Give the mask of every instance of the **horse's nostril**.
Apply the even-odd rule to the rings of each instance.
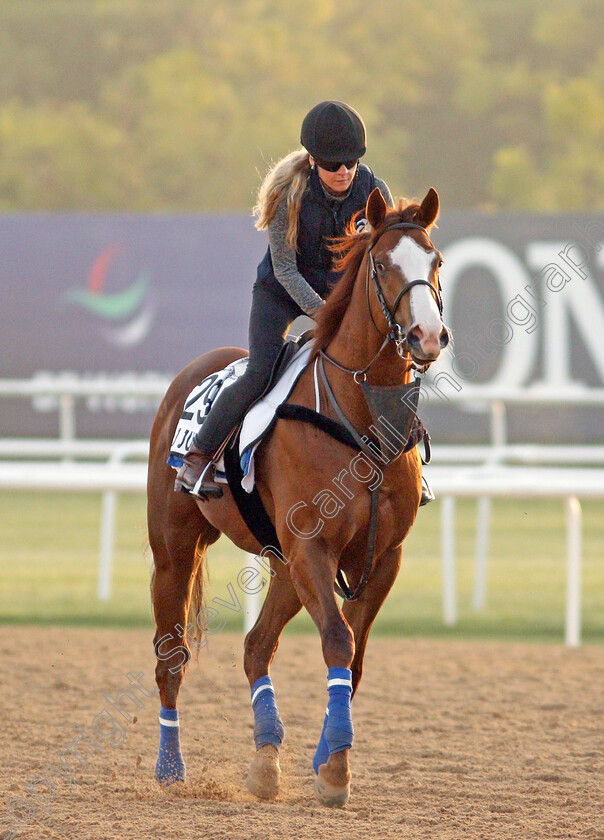
[[[420,332],[419,328],[415,328],[408,333],[407,341],[409,345],[416,348],[421,348],[421,343]]]
[[[439,341],[440,345],[441,348],[445,348],[448,345],[449,341],[449,334],[447,329],[443,327],[443,329],[441,333]]]

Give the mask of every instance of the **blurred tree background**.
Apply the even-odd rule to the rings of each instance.
[[[286,0],[0,0],[0,210],[249,211],[267,165],[298,145],[300,119],[313,104],[326,97],[347,100],[364,115],[369,135],[368,162],[397,195],[421,195],[434,184],[447,208],[596,211],[604,209],[604,8],[602,0],[481,0],[433,0],[429,5],[405,0]]]

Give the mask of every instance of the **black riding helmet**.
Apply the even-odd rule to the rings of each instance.
[[[366,134],[364,122],[360,116],[354,109],[342,102],[336,101],[323,101],[312,108],[304,118],[301,129],[301,143],[311,156],[330,163],[345,160],[351,160],[362,157],[366,151]]]

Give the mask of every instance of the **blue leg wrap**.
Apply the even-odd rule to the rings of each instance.
[[[276,703],[274,690],[271,678],[267,675],[256,680],[251,690],[251,697],[255,720],[254,733],[255,746],[257,750],[270,743],[279,750],[284,737],[284,727],[279,715]]]
[[[330,755],[339,752],[352,748],[354,732],[351,715],[352,679],[352,673],[350,669],[334,667],[328,669],[328,690],[329,698],[327,710],[327,716],[323,736],[326,740]]]
[[[162,706],[160,713],[160,741],[159,752],[155,770],[156,779],[161,784],[166,785],[185,780],[185,766],[180,746],[180,732],[178,718],[178,711],[174,709],[167,709]]]
[[[321,735],[313,761],[313,767],[315,774],[318,774],[319,767],[327,762],[330,753],[328,744],[325,735],[328,722],[328,713],[326,713]]]

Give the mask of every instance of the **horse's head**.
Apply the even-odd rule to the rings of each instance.
[[[437,192],[431,188],[409,221],[403,221],[391,213],[377,187],[369,197],[366,208],[366,217],[373,231],[373,239],[368,251],[368,296],[372,285],[376,298],[369,301],[374,321],[385,320],[389,330],[397,335],[415,362],[421,365],[433,362],[450,340],[448,331],[443,322],[440,292],[439,269],[442,264],[442,256],[431,242],[429,233],[438,215],[439,201]]]

